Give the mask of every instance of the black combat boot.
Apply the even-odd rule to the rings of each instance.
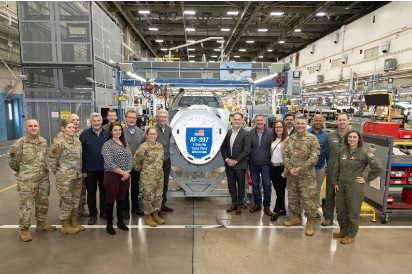
[[[116,232],[113,227],[113,209],[114,205],[112,204],[107,204],[106,207],[106,218],[107,222],[106,231],[111,235],[116,235]]]
[[[125,200],[117,200],[117,207],[116,205],[117,213],[117,227],[123,230],[124,231],[128,231],[129,229],[125,224],[123,218],[123,210],[125,206]]]

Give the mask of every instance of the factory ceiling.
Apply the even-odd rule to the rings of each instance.
[[[263,61],[268,62],[274,62],[300,50],[317,40],[366,15],[388,3],[387,1],[119,1],[105,2],[113,12],[127,24],[136,34],[143,47],[151,57],[165,57],[168,53],[168,49],[190,42],[210,37],[224,37],[223,49],[226,57],[239,62]],[[213,40],[172,51],[173,58],[178,58],[182,61],[203,61],[219,61],[221,43]]]

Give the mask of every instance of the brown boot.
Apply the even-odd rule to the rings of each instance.
[[[288,227],[298,225],[302,224],[301,223],[301,219],[300,215],[296,214],[294,214],[290,219],[284,222],[284,225]]]
[[[54,231],[56,230],[56,226],[54,226],[47,224],[43,221],[38,221],[36,227],[36,231]]]
[[[356,238],[352,237],[346,235],[345,237],[340,240],[340,243],[347,245],[352,243],[356,240],[354,239]]]
[[[342,232],[337,232],[339,233],[333,233],[333,238],[343,238],[347,235],[346,234]]]
[[[333,225],[333,221],[329,219],[325,219],[325,220],[321,222],[321,226],[332,226]]]
[[[307,219],[305,234],[307,236],[313,236],[314,232],[313,227],[313,220],[311,219]]]
[[[20,237],[23,242],[27,242],[32,241],[32,237],[28,230],[29,229],[21,229],[20,233]]]
[[[74,234],[79,232],[79,229],[71,226],[69,220],[62,220],[61,223],[62,223],[61,232],[63,233]]]
[[[90,214],[88,210],[86,208],[85,210],[85,205],[79,205],[78,212],[79,215],[87,217],[90,217]]]
[[[80,231],[84,231],[85,229],[85,227],[79,224],[77,220],[77,217],[75,213],[72,213],[70,217],[70,225],[75,228],[76,228]]]
[[[157,223],[153,220],[152,215],[153,214],[146,214],[146,224],[151,227],[157,227]]]
[[[166,223],[166,221],[159,216],[157,211],[156,210],[153,214],[153,219],[157,224],[162,225]]]

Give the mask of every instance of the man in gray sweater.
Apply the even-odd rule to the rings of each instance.
[[[128,110],[126,113],[126,123],[123,130],[125,138],[130,147],[132,154],[134,155],[138,147],[145,141],[144,134],[143,130],[142,130],[136,126],[137,114],[135,110]],[[140,172],[136,171],[132,168],[131,175],[131,187],[130,191],[131,205],[131,212],[143,216],[144,214],[141,209],[139,209],[138,199],[139,193],[139,188]],[[126,203],[123,214],[123,219],[130,219],[130,212],[129,189],[126,194]]]

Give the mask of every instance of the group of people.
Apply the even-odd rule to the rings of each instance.
[[[301,225],[303,210],[307,218],[305,232],[306,236],[312,236],[314,232],[313,227],[314,220],[322,218],[318,210],[321,205],[320,192],[326,173],[326,192],[323,213],[325,220],[321,222],[322,227],[333,225],[336,198],[336,209],[340,232],[332,234],[334,238],[340,238],[341,244],[349,244],[353,243],[359,227],[360,213],[364,192],[364,185],[380,176],[383,170],[382,164],[372,153],[363,148],[362,136],[358,131],[350,129],[349,122],[349,117],[347,113],[340,113],[337,117],[338,129],[327,133],[324,128],[324,117],[320,114],[315,114],[312,125],[309,129],[306,117],[296,117],[292,114],[287,114],[284,120],[279,120],[274,123],[271,131],[265,124],[265,117],[259,114],[255,116],[254,122],[255,126],[249,132],[241,127],[243,119],[242,113],[237,112],[232,115],[232,128],[228,132],[221,148],[221,152],[224,159],[229,191],[232,203],[226,212],[234,212],[238,215],[242,214],[243,203],[245,190],[245,178],[247,169],[249,169],[253,185],[254,206],[249,209],[250,213],[260,212],[263,208],[265,214],[275,221],[282,215],[286,215],[285,198],[286,188],[288,192],[288,206],[292,216],[283,222],[285,226]],[[276,201],[272,212],[270,208],[272,184],[276,192]],[[370,170],[367,176],[363,177],[362,173],[368,165]]]
[[[130,217],[130,213],[145,215],[146,224],[153,227],[167,223],[160,215],[158,211],[173,212],[172,208],[166,206],[167,198],[168,181],[171,168],[169,148],[172,129],[167,125],[168,112],[164,110],[157,111],[157,125],[150,127],[144,132],[136,126],[137,112],[129,109],[126,113],[126,122],[124,126],[117,122],[117,114],[115,110],[108,110],[108,125],[102,126],[103,120],[101,115],[95,112],[90,115],[90,128],[82,131],[79,126],[79,117],[75,114],[71,114],[68,119],[61,122],[61,131],[55,136],[49,151],[45,139],[39,135],[40,128],[37,120],[33,118],[26,119],[24,127],[26,134],[11,146],[8,158],[8,164],[15,173],[20,205],[20,215],[19,224],[21,241],[28,242],[32,240],[32,236],[29,232],[31,215],[34,208],[37,224],[36,231],[53,231],[57,228],[46,223],[50,193],[49,170],[56,176],[56,188],[60,198],[60,208],[61,232],[71,234],[84,231],[85,227],[78,223],[78,214],[89,215],[88,225],[95,225],[98,216],[96,193],[99,188],[99,201],[100,217],[107,219],[106,231],[114,236],[116,232],[113,227],[113,210],[116,202],[117,227],[125,232],[129,230],[124,221]],[[139,205],[139,190],[141,186],[143,193],[143,210]],[[89,213],[84,209],[86,191]]]

